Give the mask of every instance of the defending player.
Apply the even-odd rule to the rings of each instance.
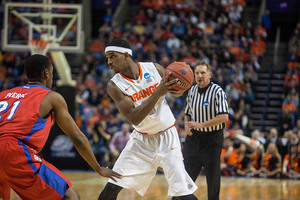
[[[63,97],[59,94],[49,89],[52,88],[53,68],[51,62],[46,56],[40,55],[32,55],[25,63],[25,71],[29,81],[27,85],[0,92],[0,199],[6,200],[10,200],[10,187],[23,199],[38,199],[47,200],[70,199],[74,200],[79,199],[79,195],[75,190],[71,188],[71,182],[58,170],[52,165],[41,158],[37,154],[43,147],[48,137],[51,126],[51,118],[54,117],[60,127],[71,139],[80,154],[99,175],[115,180],[114,177],[121,178],[121,175],[107,168],[101,167],[97,162],[92,151],[88,140],[80,130],[68,112],[67,105]]]
[[[197,187],[185,170],[181,150],[178,134],[174,125],[175,119],[164,97],[170,91],[175,97],[183,94],[177,93],[171,88],[176,84],[177,80],[167,81],[170,75],[166,76],[164,80],[161,78],[163,74],[164,68],[156,63],[148,62],[135,63],[131,58],[132,52],[129,45],[125,40],[119,39],[115,39],[109,43],[105,50],[106,55],[109,67],[117,73],[108,84],[107,89],[109,94],[115,102],[121,114],[134,126],[135,130],[131,133],[130,138],[115,164],[113,169],[121,174],[125,177],[117,182],[111,179],[98,198],[102,200],[115,200],[119,192],[124,188],[133,188],[142,196],[143,196],[155,175],[158,167],[162,167],[169,186],[168,196],[173,199],[188,200],[193,200],[197,199],[193,194]]]

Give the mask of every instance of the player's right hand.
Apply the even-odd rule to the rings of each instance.
[[[177,93],[179,91],[174,90],[173,87],[176,86],[178,79],[174,79],[170,81],[169,82],[169,78],[171,74],[170,72],[169,75],[168,73],[164,79],[162,79],[162,80],[158,87],[156,91],[160,93],[161,95],[162,96],[168,93],[169,92],[173,92]]]
[[[107,167],[100,167],[99,174],[104,177],[107,177],[115,181],[116,182],[118,181],[114,178],[122,179],[123,177],[122,175],[112,170]]]

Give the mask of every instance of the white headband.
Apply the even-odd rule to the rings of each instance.
[[[127,52],[131,57],[132,55],[132,50],[127,48],[115,46],[109,46],[105,48],[105,53],[108,51],[114,51],[122,53],[126,53]]]

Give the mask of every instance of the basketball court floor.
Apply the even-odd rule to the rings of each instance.
[[[226,177],[222,177],[221,182],[221,188],[220,199],[223,200],[300,200],[300,180],[295,180],[265,179],[261,178],[246,178]],[[107,179],[101,177],[95,173],[89,172],[74,172],[64,171],[64,173],[70,180],[73,184],[73,186],[79,193],[82,200],[90,200],[97,199],[99,194],[105,186]],[[163,175],[156,175],[144,197],[140,197],[134,190],[122,190],[117,200],[171,200],[167,198],[168,185]],[[199,200],[207,200],[205,176],[199,176],[196,183],[199,188],[194,194],[196,195]],[[13,191],[12,193],[11,200],[18,200],[20,199]]]

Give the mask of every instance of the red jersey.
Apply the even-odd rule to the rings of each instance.
[[[0,138],[12,137],[20,140],[28,146],[34,149],[38,152],[42,149],[48,137],[50,131],[51,125],[51,115],[44,119],[39,116],[39,110],[40,104],[45,95],[51,91],[51,90],[41,85],[27,85],[18,87],[0,92]]]

